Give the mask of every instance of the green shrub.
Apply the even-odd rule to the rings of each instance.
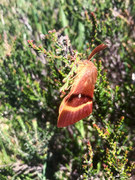
[[[29,1],[23,0],[19,1],[13,0],[11,1],[1,1],[0,6],[1,13],[0,36],[0,120],[1,127],[0,152],[0,179],[36,179],[66,179],[89,178],[103,177],[108,178],[127,178],[133,168],[130,162],[134,161],[132,152],[130,147],[133,146],[134,135],[135,99],[135,87],[131,77],[135,70],[134,61],[134,15],[135,5],[134,1],[114,1],[106,0],[104,4],[102,0],[76,1],[50,1],[46,0],[36,1],[31,0]],[[72,82],[77,63],[79,59],[86,59],[92,49],[105,40],[108,45],[108,49],[98,55],[104,57],[100,60],[94,62],[98,68],[98,79],[95,87],[93,113],[87,118],[67,128],[59,129],[56,127],[56,123],[58,115],[58,108],[61,101],[59,92],[63,90],[67,93]],[[85,158],[87,162],[83,163],[83,157],[86,152],[90,151],[90,160],[93,164],[90,168],[87,163],[89,159]],[[29,49],[27,39],[33,39],[36,44],[31,41],[29,41],[33,48]],[[51,29],[56,29],[58,32],[53,31],[47,32]],[[82,169],[82,164],[85,165],[86,169]],[[87,140],[90,144],[87,149]],[[120,117],[125,116],[125,121]],[[95,124],[95,129],[92,125]]]

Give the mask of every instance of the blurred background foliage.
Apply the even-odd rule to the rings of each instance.
[[[135,80],[132,79],[135,72],[135,1],[131,0],[116,0],[112,1],[108,0],[87,0],[89,1],[76,0],[72,1],[68,0],[36,0],[1,0],[0,5],[0,179],[49,179],[129,179],[129,177],[134,177],[133,165],[135,158],[134,154],[135,128]],[[69,84],[72,76],[70,71],[75,63],[74,59],[86,59],[93,48],[101,43],[106,43],[108,48],[96,56],[97,61],[94,61],[98,69],[98,77],[95,89],[93,113],[86,120],[81,121],[70,127],[59,129],[56,127],[58,114],[58,108],[61,101],[60,94],[60,89],[64,84],[62,80],[67,76],[66,83]],[[27,40],[33,40],[28,43]],[[49,31],[54,29],[57,31]]]

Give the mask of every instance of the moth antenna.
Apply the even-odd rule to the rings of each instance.
[[[89,61],[95,54],[96,54],[100,51],[108,47],[106,46],[108,45],[102,44],[101,44],[97,46],[91,53],[88,58]]]

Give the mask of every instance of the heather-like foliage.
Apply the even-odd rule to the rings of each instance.
[[[7,1],[2,0],[0,3],[0,72],[0,179],[38,179],[128,179],[133,176],[134,162],[134,145],[135,89],[133,77],[132,73],[135,73],[134,56],[134,34],[135,24],[134,20],[135,2],[131,0],[129,1],[116,1],[104,0],[72,1],[62,0],[50,1],[46,0],[36,1],[17,0]],[[78,122],[75,125],[59,129],[56,127],[58,114],[58,108],[62,99],[66,93],[68,93],[73,81],[77,64],[81,60],[87,59],[92,49],[103,42],[108,44],[108,48],[104,51],[95,56],[96,60],[92,59],[98,70],[98,77],[95,88],[94,97],[93,113],[87,118]]]

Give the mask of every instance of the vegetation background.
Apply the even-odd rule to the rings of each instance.
[[[1,0],[0,3],[0,180],[13,179],[17,180],[24,179],[29,180],[34,179],[41,180],[92,179],[134,179],[135,145],[135,64],[135,1],[131,0],[89,0],[85,1],[79,0],[50,0],[28,0]],[[72,81],[73,73],[72,71],[76,61],[73,59],[86,59],[92,50],[101,43],[107,43],[108,48],[96,56],[95,64],[98,69],[98,77],[94,94],[94,100],[93,113],[86,119],[66,128],[57,128],[58,108],[62,99],[60,95],[60,88],[68,92],[67,88]],[[65,78],[65,85],[62,80]]]

